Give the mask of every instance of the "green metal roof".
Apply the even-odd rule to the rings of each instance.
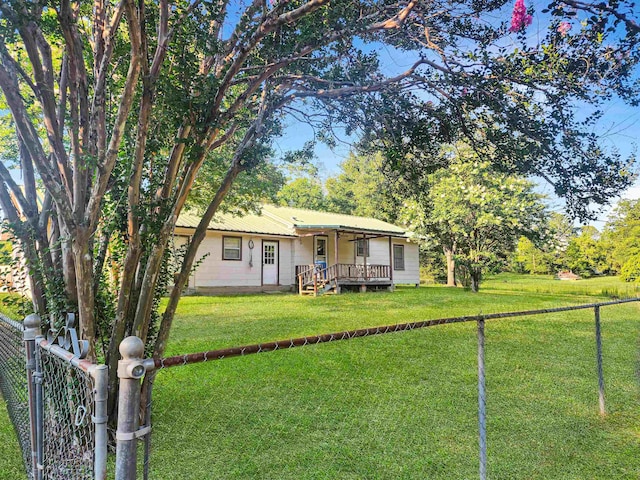
[[[221,214],[216,214],[210,223],[208,229],[213,230],[248,233],[265,234],[283,236],[296,236],[295,231],[283,224],[263,215],[249,214],[241,217],[223,213]],[[180,215],[176,224],[177,227],[192,228],[196,228],[200,221],[200,216],[191,211]]]
[[[393,224],[372,218],[333,213],[314,211],[314,210],[275,206],[266,204],[263,208],[263,214],[272,216],[290,224],[296,228],[303,229],[333,229],[346,230],[404,235],[406,230]]]
[[[321,230],[325,229],[348,231],[356,233],[389,234],[396,236],[407,236],[404,229],[392,224],[372,218],[316,211],[312,210],[268,205],[262,205],[262,215],[248,214],[241,217],[228,214],[217,214],[209,225],[210,230],[268,234],[286,236],[296,236],[296,230]],[[177,227],[196,228],[201,217],[191,212],[181,214],[176,225]]]

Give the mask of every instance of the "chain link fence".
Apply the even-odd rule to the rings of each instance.
[[[26,364],[26,355],[23,337],[24,331],[23,325],[10,319],[0,313],[0,390],[5,401],[9,417],[13,423],[21,450],[25,467],[27,473],[31,478],[32,472],[28,391]]]
[[[119,346],[123,359],[119,362],[120,394],[117,431],[116,480],[134,480],[141,469],[146,480],[151,476],[151,408],[155,418],[173,418],[173,427],[163,438],[172,438],[172,444],[161,446],[166,450],[194,442],[198,424],[204,429],[200,443],[208,446],[212,438],[225,442],[224,414],[251,418],[252,434],[264,435],[271,440],[277,435],[282,436],[288,447],[295,449],[295,432],[278,427],[284,420],[306,409],[308,416],[300,416],[301,423],[312,429],[315,412],[307,403],[316,393],[304,389],[318,382],[317,391],[325,396],[326,415],[339,416],[342,412],[335,410],[332,394],[345,393],[368,401],[377,392],[368,390],[366,378],[351,374],[351,361],[358,356],[352,351],[346,373],[352,381],[337,377],[335,361],[330,369],[311,378],[298,378],[300,368],[277,371],[277,362],[252,362],[250,368],[260,369],[265,395],[296,388],[301,395],[290,404],[269,405],[267,395],[243,406],[237,412],[227,411],[215,422],[209,417],[212,402],[219,406],[234,392],[229,389],[228,374],[213,376],[211,370],[195,375],[186,368],[169,368],[247,355],[419,329],[447,324],[473,322],[477,324],[477,406],[478,438],[480,449],[480,479],[486,478],[487,467],[485,367],[485,321],[496,319],[591,309],[595,316],[596,372],[601,415],[605,413],[604,381],[600,321],[600,307],[640,301],[640,297],[623,300],[547,309],[436,319],[304,337],[157,359],[143,359],[144,345],[137,337],[129,337]],[[40,318],[32,314],[21,324],[0,315],[0,386],[21,444],[26,471],[32,479],[104,480],[106,476],[107,434],[106,421],[107,366],[94,364],[82,359],[82,346],[69,318],[64,329],[48,339],[39,334]],[[207,478],[213,470],[209,462],[199,462],[195,451],[181,451],[178,461],[201,467],[201,474],[190,478]],[[392,450],[399,465],[404,461],[414,461],[415,455],[406,456],[404,445],[384,447]],[[198,398],[194,411],[181,411],[175,408],[175,401]],[[240,399],[255,393],[252,385],[239,382],[234,387]],[[406,406],[394,402],[392,410],[410,410],[410,399],[421,393],[406,391]],[[378,418],[374,415],[362,420],[356,428],[366,428],[380,426]],[[162,466],[168,475],[179,473],[179,466],[172,462]],[[391,381],[395,372],[384,371],[384,364],[375,364]],[[147,374],[147,389],[141,393],[139,382]],[[137,455],[137,447],[141,439],[145,444],[143,455]],[[238,452],[253,463],[253,452]],[[333,350],[333,355],[343,355],[347,349]],[[421,388],[431,388],[420,375]],[[332,432],[320,432],[319,442]],[[157,423],[157,432],[163,433],[163,423]],[[403,355],[410,357],[420,354],[407,351]],[[155,401],[152,388],[162,401]],[[464,429],[466,435],[473,430],[467,425]],[[406,368],[414,367],[408,359]],[[318,356],[325,357],[322,353],[314,349]],[[255,474],[260,474],[257,464]]]
[[[17,433],[28,477],[37,480],[103,480],[106,475],[107,436],[106,431],[106,366],[93,364],[80,358],[81,354],[76,347],[78,343],[66,340],[78,338],[69,323],[62,331],[61,335],[46,339],[39,334],[40,318],[34,315],[26,318],[24,325],[0,315],[0,385],[9,414]]]
[[[39,348],[37,352],[42,375],[43,448],[44,456],[43,477],[52,480],[63,480],[67,479],[90,480],[94,478],[93,468],[94,464],[95,440],[94,430],[91,418],[95,411],[94,397],[93,393],[94,381],[88,373],[71,365],[68,361]]]
[[[251,396],[251,385],[229,385],[224,374],[213,375],[212,368],[202,368],[200,374],[195,374],[196,363],[218,361],[231,358],[366,337],[375,337],[397,332],[408,331],[449,324],[474,323],[477,327],[477,440],[479,448],[479,478],[484,480],[487,476],[487,430],[485,352],[485,327],[486,321],[583,310],[593,311],[596,352],[594,375],[594,384],[598,390],[600,414],[605,415],[604,382],[600,320],[601,307],[640,301],[640,297],[613,301],[535,310],[436,319],[310,336],[181,355],[144,361],[153,363],[153,367],[147,367],[147,388],[142,391],[142,404],[146,409],[143,420],[146,430],[153,424],[153,449],[151,433],[145,432],[143,436],[144,448],[138,468],[145,480],[152,478],[171,478],[166,475],[181,474],[180,465],[199,475],[211,475],[213,460],[200,466],[195,457],[212,454],[216,449],[206,440],[215,438],[217,442],[226,442],[224,427],[227,416],[238,418],[244,416],[256,419],[250,436],[264,435],[266,439],[273,439],[272,431],[278,431],[279,417],[269,410],[261,411],[261,402],[244,401],[249,410],[240,412],[228,411],[222,402],[228,397],[239,394]],[[314,387],[315,382],[324,382],[321,378],[308,378],[297,384],[293,378],[285,388],[286,381],[273,376],[274,382],[270,385],[260,387],[267,391],[287,388],[298,391],[301,398],[313,398],[314,392],[330,390],[332,381],[340,385],[340,389],[351,390],[351,383],[362,383],[361,387],[366,389],[366,381],[349,372],[347,377],[331,379]],[[197,453],[185,449],[178,457],[167,454],[174,444],[202,445]],[[277,362],[253,362],[245,367],[264,369],[266,376],[270,375],[269,370],[278,368]],[[154,462],[154,453],[157,449],[161,451],[163,466]],[[300,416],[301,423],[313,424],[313,412],[309,417]],[[242,366],[234,361],[235,367],[228,367],[233,374]],[[170,445],[160,445],[158,435],[165,441],[170,438]],[[193,405],[191,409],[176,408],[176,404]],[[212,413],[216,414],[221,425],[213,424]],[[164,468],[168,455],[171,459],[171,469]],[[279,410],[288,411],[289,405],[278,405]],[[322,407],[331,413],[332,407],[329,403]],[[266,418],[271,418],[272,424],[263,425]],[[400,405],[394,405],[394,409],[407,410]],[[297,409],[305,409],[306,405],[301,402]],[[411,398],[409,387],[404,395]],[[357,388],[352,391],[355,396],[360,394]],[[284,437],[292,432],[280,431]],[[414,382],[420,382],[422,377],[415,377]],[[378,421],[373,414],[369,421]],[[297,415],[294,407],[289,414]],[[393,445],[384,449],[396,450]],[[283,370],[284,374],[291,375],[290,371]],[[239,457],[246,454],[238,450]],[[254,395],[261,395],[257,388]],[[139,362],[143,359],[131,359]]]

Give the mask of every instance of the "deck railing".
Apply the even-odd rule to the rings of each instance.
[[[356,281],[361,280],[367,281],[368,280],[390,279],[390,265],[384,265],[374,264],[370,265],[342,264],[337,264],[337,278],[340,280],[352,280]]]
[[[391,269],[390,265],[386,265],[374,264],[370,265],[354,264],[334,264],[322,269],[317,265],[300,265],[296,266],[296,274],[298,281],[298,286],[300,290],[306,286],[313,284],[315,288],[320,281],[327,283],[335,281],[361,281],[366,282],[387,279],[391,280]]]
[[[298,280],[298,291],[302,291],[303,288],[307,285],[316,284],[316,276],[315,274],[316,270],[315,265],[296,265],[296,276]]]

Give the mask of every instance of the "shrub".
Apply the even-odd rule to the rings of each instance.
[[[621,277],[624,281],[631,282],[640,282],[640,255],[635,255],[627,260],[623,265],[621,269]]]

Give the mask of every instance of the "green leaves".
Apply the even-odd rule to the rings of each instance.
[[[466,266],[478,280],[483,271],[504,263],[509,253],[514,250],[520,236],[525,235],[535,238],[541,235],[546,213],[541,196],[533,192],[533,185],[524,179],[496,171],[487,160],[482,160],[465,144],[459,143],[448,148],[444,153],[450,160],[450,165],[429,176],[429,186],[425,201],[405,203],[405,218],[409,219],[417,232],[434,238],[443,249],[453,252],[458,265]]]

